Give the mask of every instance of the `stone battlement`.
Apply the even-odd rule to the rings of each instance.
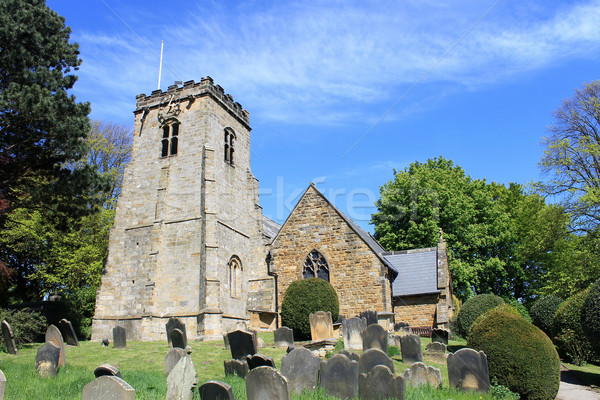
[[[219,85],[215,85],[213,79],[209,76],[202,78],[199,83],[192,80],[184,82],[182,86],[176,85],[170,85],[166,92],[159,89],[152,91],[150,95],[140,94],[136,95],[136,108],[134,114],[162,106],[167,104],[175,99],[192,101],[199,97],[210,96],[226,110],[249,129],[249,114],[247,110],[243,109],[241,104],[234,101],[231,95],[225,93],[223,88]],[[174,95],[173,99],[170,95]]]

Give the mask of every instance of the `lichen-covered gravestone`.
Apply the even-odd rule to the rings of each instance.
[[[468,348],[464,348],[448,355],[447,361],[449,386],[466,391],[473,391],[488,392],[490,388],[489,373],[488,368],[487,357],[483,351],[478,351]]]
[[[360,317],[365,319],[366,321],[367,326],[374,324],[378,324],[378,322],[377,311],[371,310],[366,310],[368,311],[364,311],[360,312]]]
[[[412,334],[401,336],[400,340],[401,342],[401,347],[402,361],[405,363],[409,363],[418,362],[422,361],[422,354],[420,337],[416,335]]]
[[[413,387],[417,387],[423,385],[429,385],[436,388],[442,384],[442,380],[441,371],[437,368],[432,367],[425,364],[421,362],[415,362],[402,374],[406,382],[410,382]]]
[[[281,327],[274,331],[274,341],[276,346],[281,347],[288,347],[294,345],[294,341],[293,330],[287,327]]]
[[[247,398],[249,400],[290,400],[290,396],[286,379],[274,368],[265,366],[252,369],[246,377],[245,383]]]
[[[444,344],[436,341],[437,342],[432,342],[427,344],[426,349],[428,352],[433,353],[445,353],[448,347]]]
[[[45,342],[49,342],[52,343],[58,347],[60,351],[59,366],[66,366],[66,349],[61,332],[56,326],[50,325],[47,329],[45,336]]]
[[[190,356],[187,355],[182,357],[168,375],[167,380],[167,399],[188,400],[193,400],[194,391],[197,386],[197,375],[192,361]]]
[[[319,384],[330,396],[353,399],[357,396],[358,388],[358,362],[354,361],[343,355],[337,354],[328,360],[321,360]]]
[[[18,352],[14,339],[14,334],[13,336],[12,330],[9,324],[6,320],[3,320],[1,324],[4,341],[8,352],[10,354],[16,355]]]
[[[105,375],[97,378],[85,385],[82,392],[82,400],[96,400],[100,399],[105,400],[105,399],[116,400],[135,400],[135,390],[126,382],[122,379],[116,376]]]
[[[387,366],[381,365],[376,365],[367,373],[361,373],[358,378],[359,382],[359,398],[362,400],[369,400],[392,399],[405,400],[405,384],[402,376],[394,376],[394,374]]]
[[[232,387],[226,383],[218,381],[207,381],[199,387],[199,394],[201,400],[234,400],[234,396],[233,394]]]
[[[245,378],[249,372],[249,368],[246,360],[239,360],[234,359],[230,360],[224,360],[225,375],[236,375],[240,377]]]
[[[367,327],[361,334],[362,338],[362,347],[363,351],[374,348],[380,349],[387,354],[388,348],[388,337],[387,333],[383,328],[383,327],[377,324],[372,324]]]
[[[183,357],[187,354],[185,350],[181,348],[176,348],[176,347],[169,350],[166,355],[164,365],[166,374],[169,374],[182,357]]]
[[[379,365],[384,365],[388,367],[393,374],[394,372],[394,364],[392,359],[385,353],[379,349],[372,348],[366,351],[361,354],[358,363],[358,373],[368,373],[374,366]]]
[[[6,382],[6,378],[3,372],[0,369],[0,400],[3,400],[4,398],[6,386],[7,380]]]
[[[366,329],[367,327],[365,319],[354,317],[353,318],[342,320],[343,332],[344,348],[350,350],[363,350],[363,343],[362,334]]]
[[[113,345],[115,349],[124,349],[127,347],[126,342],[126,332],[125,328],[120,326],[117,326],[113,328]]]
[[[60,348],[53,343],[49,342],[46,342],[38,348],[36,358],[36,362],[35,367],[39,375],[43,377],[51,377],[56,376],[58,369],[60,361]]]
[[[340,354],[347,356],[350,360],[359,361],[360,357],[357,353],[352,353],[346,349],[343,349],[339,351],[339,355]]]
[[[61,333],[63,338],[67,345],[75,346],[79,346],[79,342],[73,327],[70,321],[65,319],[61,319],[58,324],[58,327]]]
[[[314,341],[318,341],[333,338],[334,336],[332,318],[331,312],[318,311],[318,312],[309,315],[309,320],[311,332],[311,339]]]
[[[318,384],[318,380],[320,364],[320,359],[309,350],[305,348],[298,348],[293,350],[282,358],[281,363],[281,373],[288,381],[288,386],[289,390],[299,394],[305,389],[314,390]]]

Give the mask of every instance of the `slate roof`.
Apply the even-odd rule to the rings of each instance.
[[[392,296],[396,297],[436,293],[440,293],[437,280],[437,247],[430,248],[389,253],[382,255],[392,266],[392,267],[398,274],[392,285]]]
[[[266,236],[270,239],[274,238],[277,234],[279,231],[281,227],[282,226],[269,218],[263,215],[263,231]]]

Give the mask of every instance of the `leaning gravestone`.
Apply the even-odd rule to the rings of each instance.
[[[362,338],[362,350],[365,351],[372,348],[376,348],[381,350],[387,354],[388,348],[388,337],[387,333],[381,325],[376,324],[372,324],[367,327],[361,334]]]
[[[466,391],[471,390],[473,391],[488,392],[490,388],[490,384],[488,368],[487,357],[483,351],[478,351],[468,348],[464,348],[455,352],[454,354],[450,353],[447,358],[448,375],[449,381],[449,386]]]
[[[354,353],[352,353],[346,349],[343,349],[339,351],[339,354],[342,354],[346,356],[351,360],[359,361],[360,357],[358,354]]]
[[[314,390],[318,384],[318,380],[320,364],[320,359],[309,350],[305,348],[298,348],[283,357],[281,361],[281,374],[288,380],[288,387],[291,392],[300,393],[305,389]]]
[[[281,347],[288,347],[294,345],[294,341],[293,330],[287,327],[282,327],[274,330],[274,341],[276,346]]]
[[[185,337],[182,331],[178,328],[173,328],[169,333],[171,340],[171,344],[173,348],[178,348],[185,349],[186,345]]]
[[[113,345],[115,349],[125,349],[126,347],[126,332],[125,328],[120,326],[117,326],[113,328]]]
[[[358,373],[368,373],[374,366],[379,365],[384,365],[388,367],[393,374],[394,372],[394,365],[393,360],[389,357],[382,351],[378,349],[373,348],[366,351],[362,353],[359,359],[358,364]]]
[[[360,316],[361,318],[365,318],[367,326],[374,324],[378,324],[378,322],[377,311],[371,310],[366,310],[368,311],[364,311],[360,312]]]
[[[344,355],[336,354],[328,360],[321,360],[319,384],[330,396],[353,399],[357,396],[358,388],[358,362],[352,361]]]
[[[228,335],[226,334],[223,335],[225,349],[228,350],[230,349],[229,341],[228,339]]]
[[[228,337],[232,358],[236,359],[245,360],[246,356],[256,354],[258,346],[257,347],[256,335],[253,333],[248,331],[236,330],[236,331],[228,333]]]
[[[79,342],[73,327],[70,321],[65,319],[61,319],[58,324],[58,327],[61,333],[63,338],[67,345],[75,346],[79,346]]]
[[[47,329],[45,336],[45,342],[49,342],[52,343],[59,348],[60,351],[59,366],[66,366],[66,349],[61,332],[56,326],[50,325]]]
[[[440,342],[431,342],[426,345],[426,350],[431,353],[445,353],[447,350],[447,346],[444,344]]]
[[[431,336],[432,342],[438,342],[448,345],[449,331],[445,329],[434,328],[433,330],[432,328]]]
[[[250,371],[258,367],[263,366],[269,366],[273,368],[275,368],[275,364],[273,358],[260,354],[256,354],[251,356],[247,356],[247,360],[246,360]]]
[[[6,378],[3,372],[0,369],[0,400],[3,400],[4,398],[6,386],[7,380],[6,382]]]
[[[440,369],[428,366],[421,362],[417,362],[412,364],[410,368],[406,369],[404,373],[402,374],[406,382],[410,382],[413,387],[417,387],[423,385],[429,385],[436,388],[442,384],[442,378]]]
[[[364,400],[396,399],[403,400],[405,399],[405,387],[404,378],[401,376],[394,377],[394,373],[386,366],[382,365],[376,365],[367,373],[361,373],[358,378],[359,384],[359,399]]]
[[[60,362],[60,348],[53,343],[47,342],[39,347],[37,351],[35,367],[40,376],[47,377],[56,376]]]
[[[247,397],[248,400],[290,400],[290,396],[286,379],[274,368],[263,366],[251,370],[246,377],[246,382],[245,382]]]
[[[232,387],[226,383],[218,381],[207,381],[199,387],[199,394],[201,400],[234,400],[234,396],[233,394]]]
[[[361,318],[353,317],[353,318],[342,320],[343,332],[344,348],[351,350],[363,350],[363,344],[362,333],[366,330],[367,326],[365,320]]]
[[[121,378],[122,378],[121,374],[118,368],[112,365],[108,364],[102,364],[94,370],[94,374],[96,378],[107,375],[110,376],[115,376]]]
[[[14,355],[18,354],[18,351],[14,340],[14,336],[12,332],[11,328],[9,324],[6,320],[3,320],[1,324],[2,326],[2,331],[4,340],[8,353]]]
[[[197,386],[197,376],[191,357],[187,355],[182,357],[169,374],[167,378],[167,392],[166,399],[188,400],[192,400],[194,396],[194,390]]]
[[[171,317],[166,324],[166,331],[167,335],[168,343],[170,346],[172,344],[171,340],[171,336],[169,334],[172,329],[180,329],[183,333],[185,345],[183,347],[187,346],[187,340],[186,327],[185,325],[179,318],[175,317]]]
[[[401,347],[402,361],[405,363],[409,363],[418,362],[422,361],[422,354],[420,337],[416,335],[412,334],[401,336],[400,340],[401,342]]]
[[[135,400],[135,390],[126,382],[121,378],[115,376],[105,375],[95,379],[84,386],[82,394],[82,400],[131,400]]]
[[[249,372],[249,368],[246,360],[239,360],[233,359],[231,360],[224,360],[224,365],[225,375],[236,375],[240,377],[245,378]]]
[[[175,348],[170,349],[167,353],[165,359],[164,365],[166,374],[169,374],[182,357],[183,357],[187,354],[185,350],[180,348]]]
[[[334,337],[332,319],[331,312],[318,311],[318,312],[309,315],[309,319],[311,332],[311,337],[313,341],[318,341],[332,338]]]

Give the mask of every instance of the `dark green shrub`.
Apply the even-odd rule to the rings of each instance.
[[[552,295],[542,297],[534,303],[530,310],[531,319],[533,324],[544,331],[548,336],[552,336],[552,326],[554,315],[564,300],[558,296]]]
[[[598,280],[590,289],[584,301],[581,314],[581,322],[583,330],[588,339],[594,346],[597,354],[600,354],[600,280]]]
[[[295,338],[302,340],[310,339],[311,334],[310,332],[309,315],[319,311],[331,312],[333,321],[337,320],[339,313],[339,301],[336,292],[330,283],[324,280],[317,278],[306,279],[292,282],[285,292],[281,307],[281,316],[283,325],[293,329]]]
[[[48,325],[45,317],[38,312],[27,309],[15,310],[0,309],[0,321],[5,320],[8,322],[11,328],[17,347],[21,347],[25,343],[43,342],[45,333]],[[6,350],[3,339],[1,342],[3,350]]]
[[[552,342],[541,330],[525,320],[520,316],[513,315],[503,311],[491,311],[481,322],[474,326],[468,339],[467,346],[475,349],[484,351],[488,358],[490,379],[520,395],[522,399],[537,400],[548,400],[555,399],[558,392],[560,380],[560,360]]]
[[[491,294],[481,294],[468,299],[462,306],[457,318],[458,334],[464,338],[468,336],[471,326],[480,315],[496,306],[504,303],[504,300],[498,296]]]
[[[491,313],[495,311],[500,311],[505,312],[518,317],[522,317],[522,315],[518,309],[508,304],[504,303],[490,309],[486,311],[478,317],[471,326],[470,331],[471,333],[474,327],[482,321]]]

